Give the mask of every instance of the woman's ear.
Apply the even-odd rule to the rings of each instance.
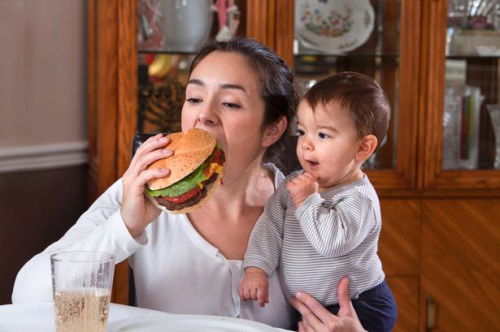
[[[358,150],[355,157],[355,160],[359,162],[363,162],[367,160],[373,153],[375,150],[377,146],[378,141],[376,137],[374,135],[370,134],[365,136],[361,139],[361,141]]]
[[[277,142],[284,132],[285,131],[288,124],[287,120],[285,116],[283,116],[275,123],[270,125],[265,128],[261,143],[263,147],[268,147]]]

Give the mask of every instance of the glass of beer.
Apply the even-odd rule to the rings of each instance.
[[[106,332],[110,299],[115,263],[115,256],[107,253],[100,252],[68,251],[51,255],[52,284],[54,303],[56,332],[64,332],[69,331],[76,332],[80,331],[91,332]]]

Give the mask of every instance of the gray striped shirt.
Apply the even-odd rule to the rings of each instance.
[[[338,186],[324,192],[311,195],[296,209],[286,187],[286,183],[303,171],[297,171],[288,176],[271,198],[253,230],[245,257],[244,268],[251,266],[262,268],[269,276],[279,265],[282,284],[287,297],[291,298],[300,290],[306,291],[324,305],[338,304],[337,287],[343,277],[350,277],[349,290],[352,298],[357,298],[359,294],[380,284],[385,277],[377,252],[378,240],[381,229],[381,216],[378,196],[366,175],[360,180],[347,184]]]

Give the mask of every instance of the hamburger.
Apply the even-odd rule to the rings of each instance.
[[[174,151],[174,155],[157,161],[150,165],[147,169],[164,168],[169,169],[170,173],[166,177],[153,179],[148,181],[145,192],[147,197],[159,208],[171,213],[177,214],[186,213],[195,209],[201,205],[219,185],[222,180],[222,170],[225,160],[224,153],[213,135],[204,130],[195,128],[189,130],[184,133],[180,132],[167,135],[170,141],[167,147]]]

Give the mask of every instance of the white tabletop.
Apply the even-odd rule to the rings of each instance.
[[[54,316],[54,308],[52,302],[42,302],[38,303],[9,305],[0,305],[0,332],[29,332],[33,331],[42,332],[51,332],[55,331]],[[162,317],[177,317],[175,315],[157,311],[111,303],[108,321],[109,324],[125,319],[136,317],[145,317],[149,316]],[[281,329],[276,329],[276,331],[286,331]]]
[[[41,302],[41,303],[6,305],[0,305],[0,331],[5,332],[38,331],[42,332],[47,331],[55,332],[54,313],[53,302]],[[122,305],[111,303],[110,308],[108,324],[122,319],[139,316],[156,315],[161,312],[152,310]]]

